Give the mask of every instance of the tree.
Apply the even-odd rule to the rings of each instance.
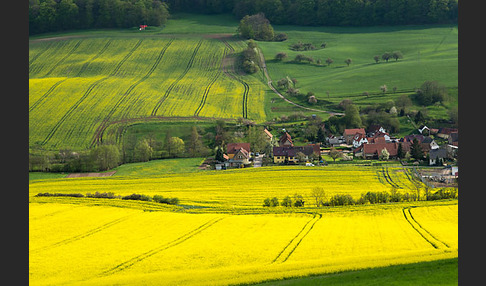
[[[301,152],[297,152],[295,158],[296,156],[296,160],[297,159],[299,164],[300,164],[304,163],[306,159],[306,155],[305,154]]]
[[[381,58],[387,62],[389,62],[387,61],[391,58],[391,54],[388,52],[384,52],[386,53],[382,54]]]
[[[169,144],[171,153],[169,153],[169,156],[174,156],[174,157],[182,155],[185,149],[185,145],[183,140],[181,138],[177,137],[171,137],[169,140]]]
[[[424,154],[421,147],[419,141],[418,142],[417,138],[414,138],[412,142],[412,144],[410,148],[411,156],[413,158],[417,160],[422,160],[424,156]]]
[[[359,113],[359,109],[356,105],[352,104],[350,104],[346,106],[345,111],[345,115],[343,118],[346,125],[346,128],[361,128],[362,126],[362,121]]]
[[[403,57],[403,53],[402,55],[401,51],[394,51],[391,56],[393,58],[397,61],[399,60],[397,59],[402,59]]]
[[[136,162],[146,162],[150,160],[153,154],[153,150],[151,146],[149,144],[147,139],[143,139],[139,141],[135,147],[134,154],[134,158]]]
[[[188,151],[191,157],[196,157],[200,156],[200,153],[203,149],[203,145],[200,139],[201,136],[199,134],[196,126],[192,126],[191,129],[191,133],[190,140],[188,146]]]
[[[313,95],[312,95],[308,97],[308,102],[311,104],[316,104],[317,102],[317,98]]]
[[[386,148],[385,148],[381,150],[381,152],[380,156],[379,156],[381,160],[388,160],[390,155],[390,154]]]
[[[335,61],[330,58],[327,58],[325,62],[326,62],[328,66],[334,62]]]
[[[103,171],[114,168],[120,164],[121,160],[121,156],[118,147],[115,145],[100,145],[91,150],[90,154],[93,161],[98,170]]]
[[[296,194],[294,194],[294,201],[293,205],[296,207],[303,207],[305,203],[305,202],[302,195]]]
[[[326,194],[323,188],[321,187],[314,187],[311,192],[311,197],[314,199],[316,207],[323,206],[325,202],[326,198]]]
[[[403,148],[402,143],[398,143],[397,152],[397,157],[400,159],[404,158],[404,152]]]
[[[220,162],[224,162],[225,161],[224,157],[224,153],[222,148],[221,146],[217,146],[216,148],[216,152],[215,159],[216,160]]]
[[[275,58],[277,61],[281,61],[288,57],[288,55],[284,52],[280,52],[276,54]]]
[[[427,106],[433,104],[437,102],[442,102],[447,95],[447,90],[445,86],[441,84],[436,81],[425,81],[417,91],[415,95],[415,99],[422,105]]]
[[[333,147],[331,147],[329,154],[329,156],[333,159],[334,163],[336,159],[341,157],[342,155],[342,153],[337,150]]]
[[[292,205],[292,198],[290,196],[286,196],[282,201],[281,205],[287,207],[291,207]]]
[[[387,91],[388,91],[387,86],[388,85],[383,84],[385,85],[380,86],[380,89],[384,95]]]
[[[380,59],[381,58],[377,55],[376,54],[373,58],[375,61],[375,63],[378,63]]]
[[[352,63],[352,59],[349,58],[345,60],[345,62],[347,65],[348,66]]]
[[[261,40],[266,41],[270,41],[274,39],[274,32],[273,28],[270,24],[269,20],[265,18],[265,16],[263,13],[259,13],[251,16],[247,15],[242,18],[238,27],[237,32],[243,37],[249,39]]]

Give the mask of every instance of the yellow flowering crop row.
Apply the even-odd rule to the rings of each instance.
[[[100,206],[88,206],[51,203],[29,203],[29,275],[31,285],[59,285],[63,284],[92,285],[135,285],[226,285],[232,283],[249,283],[289,277],[432,260],[457,256],[457,224],[447,221],[457,219],[457,203],[436,203],[432,202],[413,208],[413,216],[423,229],[449,245],[446,249],[436,249],[410,224],[403,214],[404,206],[399,204],[384,207],[378,205],[356,208],[338,208],[315,215],[296,214],[266,215],[190,214],[163,212],[144,212],[140,210]]]

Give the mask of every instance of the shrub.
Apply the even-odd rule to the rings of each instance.
[[[290,196],[286,196],[282,201],[281,205],[287,207],[291,207],[292,205],[292,198]]]
[[[337,194],[333,196],[332,196],[329,203],[330,203],[331,206],[342,206],[351,205],[355,204],[355,202],[351,195],[347,194]]]
[[[273,197],[270,201],[270,206],[275,207],[279,206],[279,202],[277,197]]]
[[[293,205],[296,207],[303,207],[305,202],[303,199],[302,195],[295,194],[294,197],[294,201]]]
[[[147,201],[151,201],[152,199],[148,196],[141,194],[135,194],[135,193],[130,195],[122,197],[123,200],[136,200]]]
[[[47,193],[39,193],[36,195],[34,196],[39,197],[43,197],[41,196],[50,197],[70,197],[84,197],[84,195],[79,193],[49,193],[45,192]]]
[[[288,39],[288,38],[287,34],[283,33],[278,33],[280,34],[276,34],[274,37],[274,41],[284,41]]]
[[[115,196],[113,192],[105,192],[103,193],[95,192],[95,194],[88,193],[87,192],[86,197],[93,198],[107,198],[109,199],[120,198],[120,196]]]
[[[270,207],[270,198],[265,198],[267,199],[264,199],[263,207]]]
[[[160,195],[154,195],[153,197],[153,201],[160,203],[163,203],[173,205],[177,205],[179,203],[179,199],[177,198],[166,198]]]

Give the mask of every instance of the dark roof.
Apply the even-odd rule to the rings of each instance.
[[[317,144],[316,145],[300,146],[291,146],[273,147],[273,155],[276,156],[282,156],[295,157],[298,152],[301,152],[308,156],[314,153],[315,146],[319,146]]]
[[[440,149],[434,149],[430,151],[429,156],[430,159],[445,158],[447,157],[447,151],[446,149],[442,149],[438,148]]]

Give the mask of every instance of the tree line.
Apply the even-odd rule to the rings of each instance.
[[[109,28],[126,28],[137,27],[143,24],[151,26],[160,26],[166,23],[169,13],[168,7],[166,2],[162,0],[29,0],[29,34],[36,34],[48,32],[76,29]]]
[[[272,24],[290,24],[312,26],[362,26],[385,25],[429,24],[444,23],[457,23],[458,15],[458,0],[167,0],[172,13],[179,12],[190,12],[208,14],[231,13],[241,20],[245,15],[252,15],[262,12]]]

